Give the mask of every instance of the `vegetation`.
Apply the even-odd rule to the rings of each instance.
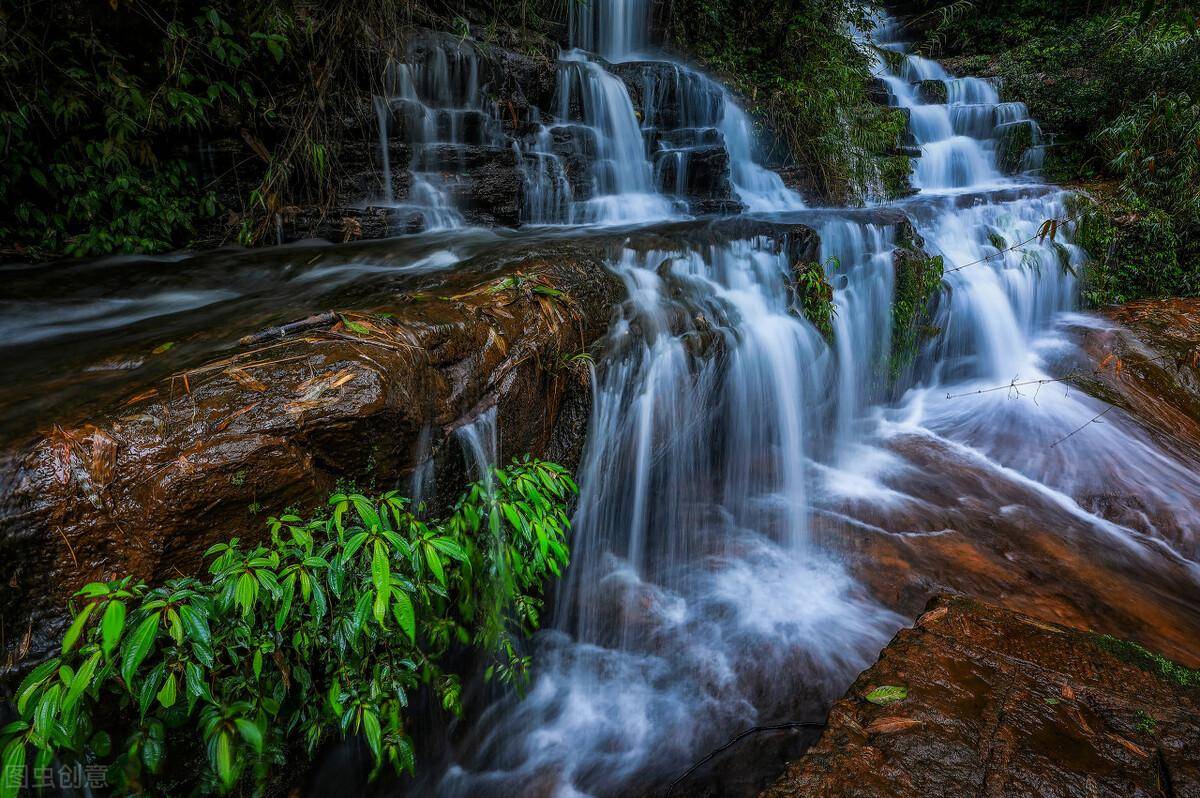
[[[921,345],[938,331],[930,326],[934,300],[941,288],[944,267],[943,256],[928,256],[919,247],[924,243],[909,237],[907,241],[902,234],[896,252],[896,274],[892,308],[892,337],[888,373],[891,380],[896,381],[912,363],[919,351]]]
[[[129,578],[87,585],[76,596],[73,621],[62,642],[62,655],[39,665],[21,683],[14,698],[20,719],[0,729],[4,776],[57,762],[106,763],[109,783],[128,793],[261,791],[289,758],[303,750],[312,756],[326,740],[362,736],[369,748],[376,770],[413,771],[416,754],[405,723],[413,692],[427,686],[447,711],[459,712],[459,677],[444,667],[453,652],[473,649],[493,658],[486,675],[510,684],[524,678],[530,661],[520,651],[520,639],[539,625],[542,584],[568,563],[566,502],[577,491],[571,477],[559,466],[527,459],[491,472],[488,482],[471,484],[445,520],[425,523],[394,491],[373,499],[343,492],[332,496],[325,511],[307,520],[289,514],[269,521],[269,541],[250,547],[235,539],[212,548],[208,578],[180,577],[152,589]],[[0,797],[14,797],[19,780],[4,778]]]
[[[826,339],[831,339],[834,333],[833,323],[836,313],[833,288],[826,276],[826,267],[816,262],[798,262],[793,268],[795,280],[794,284],[801,313]],[[834,273],[841,267],[836,258],[831,258],[827,263],[830,272]]]
[[[277,216],[298,204],[329,208],[336,197],[342,148],[362,143],[361,120],[374,114],[360,102],[359,91],[381,80],[383,58],[396,46],[405,25],[420,24],[469,33],[475,20],[494,35],[497,21],[543,26],[541,14],[564,5],[556,0],[530,0],[498,8],[462,0],[413,3],[390,0],[320,3],[303,0],[165,0],[158,2],[75,0],[16,0],[0,11],[0,176],[0,255],[29,259],[157,251],[236,238],[246,244],[273,239]]]
[[[855,0],[802,0],[785,4],[771,0],[669,0],[667,7],[671,39],[675,46],[722,76],[760,118],[769,120],[769,128],[777,138],[776,161],[793,161],[812,178],[816,191],[834,200],[851,201],[873,194],[891,198],[907,192],[911,163],[907,156],[896,154],[907,125],[902,113],[870,102],[871,77],[869,57],[849,36],[851,26],[868,30],[871,24],[865,5]]]
[[[916,0],[904,4],[913,15],[909,29],[924,33],[926,51],[937,57],[951,56],[950,65],[960,71],[994,75],[1001,80],[1003,98],[1024,101],[1054,141],[1044,167],[1050,180],[1085,183],[1099,205],[1090,212],[1083,210],[1085,232],[1081,240],[1092,256],[1085,292],[1089,302],[1099,305],[1152,296],[1200,294],[1200,134],[1200,21],[1185,2],[1152,3],[1111,0],[1072,0],[1060,3],[989,0]]]
[[[1124,640],[1108,635],[1093,635],[1093,639],[1099,647],[1119,658],[1144,670],[1152,672],[1181,687],[1196,689],[1200,688],[1200,670],[1188,668],[1164,657],[1136,643]]]

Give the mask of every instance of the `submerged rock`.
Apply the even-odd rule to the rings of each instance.
[[[945,596],[933,600],[913,627],[899,632],[872,667],[862,673],[832,709],[823,738],[762,794],[763,798],[906,796],[1022,795],[1063,796],[1183,796],[1200,794],[1200,672],[1185,669],[1136,645],[1113,638],[1067,628],[969,599]]]

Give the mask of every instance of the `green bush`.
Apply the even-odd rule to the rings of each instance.
[[[871,21],[864,7],[853,0],[807,0],[785,4],[770,0],[673,0],[668,5],[671,42],[728,81],[785,149],[773,157],[780,162],[792,160],[812,176],[817,191],[836,201],[861,200],[872,194],[893,197],[908,191],[909,157],[894,155],[906,129],[906,119],[899,111],[870,102],[870,60],[849,35],[851,26],[869,27]]]
[[[362,736],[376,767],[412,772],[416,757],[404,722],[410,695],[423,686],[431,688],[446,710],[459,712],[459,677],[442,669],[447,654],[470,647],[493,659],[486,676],[511,683],[523,680],[530,661],[520,653],[519,640],[539,625],[542,584],[568,563],[566,503],[578,489],[560,466],[527,459],[491,472],[488,481],[471,484],[445,520],[426,523],[394,492],[372,499],[356,494],[335,494],[324,512],[306,521],[292,514],[269,520],[269,542],[249,548],[236,539],[211,547],[208,578],[180,577],[152,589],[129,578],[87,585],[75,596],[73,621],[63,639],[61,655],[36,667],[21,683],[14,698],[20,719],[0,729],[4,777],[1,798],[17,794],[10,775],[57,760],[108,764],[109,781],[127,793],[189,791],[226,793],[238,787],[260,793],[280,767],[302,750],[311,756],[326,739]]]

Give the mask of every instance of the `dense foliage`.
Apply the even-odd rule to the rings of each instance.
[[[667,0],[666,7],[673,44],[722,76],[770,126],[787,156],[775,153],[777,160],[792,159],[813,178],[817,192],[836,200],[862,199],[869,194],[892,196],[905,192],[911,165],[908,157],[895,154],[907,125],[902,113],[873,103],[869,96],[871,77],[868,54],[850,36],[852,27],[868,31],[872,22],[866,5],[856,0],[799,0],[785,3],[771,0]]]
[[[1094,259],[1087,276],[1086,296],[1096,305],[1148,296],[1200,294],[1200,93],[1200,19],[1189,3],[1080,0],[1058,3],[989,0],[917,1],[903,4],[915,13],[911,28],[925,31],[925,49],[937,57],[951,56],[951,66],[964,72],[992,74],[1001,80],[1003,98],[1024,101],[1054,140],[1046,161],[1047,178],[1063,182],[1084,182],[1101,207],[1085,215],[1082,240]]]
[[[565,6],[552,0],[529,0],[498,8],[468,0],[358,0],[342,3],[313,3],[302,0],[163,0],[151,3],[128,0],[15,0],[0,7],[0,244],[0,255],[25,259],[159,251],[191,244],[213,244],[234,236],[246,244],[273,237],[277,214],[299,203],[327,208],[336,198],[339,154],[347,144],[362,144],[362,133],[344,136],[345,126],[373,113],[360,94],[381,80],[382,64],[406,25],[421,24],[468,33],[475,19],[544,25],[539,12],[565,14]]]
[[[567,564],[567,502],[577,489],[571,477],[556,465],[524,459],[469,487],[444,521],[425,522],[394,491],[374,499],[346,493],[333,495],[325,512],[306,521],[292,514],[270,520],[268,542],[249,547],[237,539],[212,547],[208,578],[180,577],[152,589],[129,578],[88,585],[77,594],[73,622],[64,636],[61,655],[38,666],[21,682],[15,697],[19,719],[0,730],[5,777],[56,761],[105,762],[110,783],[125,792],[228,792],[239,786],[258,793],[287,760],[302,750],[311,755],[330,738],[364,737],[377,770],[412,771],[415,751],[404,722],[410,697],[422,686],[431,688],[446,710],[458,711],[460,681],[443,667],[449,654],[470,647],[494,659],[486,674],[510,683],[522,679],[529,663],[520,651],[520,639],[539,625],[542,584]],[[4,778],[0,796],[15,796],[20,779]]]

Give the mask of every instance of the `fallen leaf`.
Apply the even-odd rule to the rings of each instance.
[[[875,720],[866,727],[865,732],[869,734],[885,734],[905,730],[921,724],[921,721],[911,718],[889,717],[891,718],[880,718]]]
[[[152,350],[152,354],[157,355],[167,352],[175,346],[175,342],[169,341],[159,345]]]
[[[1147,751],[1131,741],[1119,735],[1110,733],[1105,734],[1131,753],[1140,758],[1148,758],[1149,755]]]
[[[233,367],[226,370],[226,374],[240,385],[251,390],[258,392],[266,392],[266,385],[241,368]]]
[[[948,613],[948,607],[940,607],[924,614],[917,620],[917,624],[921,626],[925,626],[937,621]]]
[[[885,706],[906,699],[908,695],[908,690],[906,686],[890,685],[883,685],[872,690],[865,696],[865,700],[876,705]]]
[[[127,406],[150,398],[158,394],[158,390],[155,388],[150,388],[127,399],[124,404]]]
[[[1075,699],[1075,693],[1068,683],[1064,683],[1061,688],[1060,693],[1063,699],[1070,701]]]

